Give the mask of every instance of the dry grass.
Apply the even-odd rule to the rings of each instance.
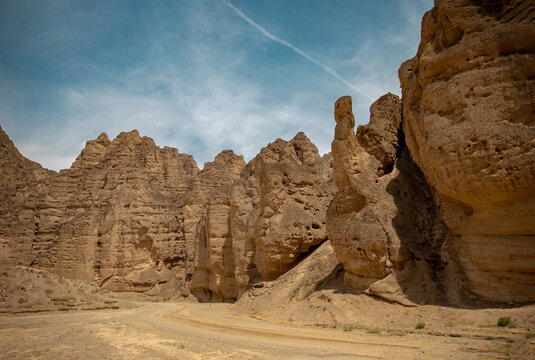
[[[447,327],[464,326],[468,326],[473,325],[472,321],[465,318],[463,317],[453,316],[448,318],[445,324]]]

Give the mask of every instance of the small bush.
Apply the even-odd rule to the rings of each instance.
[[[367,333],[372,334],[379,334],[382,332],[378,329],[369,329],[368,328]]]
[[[532,339],[531,338],[535,337],[535,333],[528,332],[526,335],[527,340],[528,339]]]
[[[46,288],[45,293],[48,295],[52,294],[53,291],[51,289],[47,289]]]
[[[504,327],[509,326],[510,323],[511,325],[511,321],[510,317],[500,317],[497,322],[497,325],[500,327]]]
[[[325,279],[319,281],[317,281],[309,285],[307,285],[298,299],[299,301],[303,301],[304,300],[315,291],[321,287],[325,281]]]
[[[426,324],[425,326],[425,323],[420,321],[420,322],[417,323],[415,327],[416,331],[417,330],[425,328]]]
[[[344,330],[346,332],[351,332],[353,329],[354,328],[350,326],[348,327],[344,327],[343,331]]]

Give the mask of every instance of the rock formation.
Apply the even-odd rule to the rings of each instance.
[[[422,39],[416,56],[402,65],[399,72],[403,94],[403,129],[411,156],[422,170],[438,201],[440,215],[453,235],[453,251],[459,259],[470,291],[479,298],[495,301],[535,301],[535,51],[535,1],[529,0],[492,1],[443,0],[436,2],[436,7],[425,14],[422,23]]]
[[[235,299],[254,282],[275,279],[297,264],[303,255],[311,248],[326,241],[325,212],[334,191],[331,173],[332,159],[330,155],[320,157],[316,148],[303,133],[299,133],[290,142],[279,139],[266,147],[242,170],[240,179],[230,186],[222,186],[212,192],[199,227],[197,258],[191,292],[202,299]]]
[[[345,268],[336,267],[336,280],[343,272],[347,283],[364,292],[408,305],[430,302],[464,303],[467,299],[504,302],[535,301],[535,50],[535,0],[435,0],[436,6],[423,17],[421,42],[416,56],[402,65],[399,72],[404,101],[389,93],[372,104],[370,123],[355,130],[350,97],[342,97],[335,105],[336,130],[331,153],[322,157],[302,132],[289,141],[279,139],[262,149],[250,163],[227,149],[199,171],[193,157],[170,147],[161,148],[134,130],[110,141],[105,133],[88,143],[70,169],[54,173],[23,157],[0,127],[0,267],[15,267],[27,275],[37,267],[66,278],[94,281],[99,287],[113,291],[134,291],[163,296],[195,294],[201,300],[234,300],[247,290],[295,270],[279,283],[285,284],[304,268],[317,269],[326,258],[330,269],[335,262],[332,251]],[[288,286],[285,298],[294,301],[296,289],[308,285],[306,280],[297,287]],[[301,268],[296,265],[319,247],[317,255]],[[325,243],[329,237],[333,250]]]
[[[169,296],[179,293],[185,296],[191,292],[203,300],[234,300],[249,287],[252,282],[276,278],[295,265],[309,249],[325,241],[325,211],[334,191],[331,173],[332,160],[330,156],[320,157],[316,148],[304,134],[300,133],[290,141],[278,140],[265,148],[247,166],[242,156],[237,156],[230,150],[223,151],[200,171],[192,157],[169,147],[159,148],[148,137],[142,137],[135,131],[120,134],[113,142],[104,134],[88,142],[70,169],[57,173],[47,170],[21,156],[5,133],[0,131],[2,157],[0,190],[2,194],[0,240],[3,265],[31,266],[47,270],[66,278],[94,281],[102,288],[113,291],[133,291],[156,295]]]
[[[355,122],[351,107],[351,97],[343,97],[335,103],[336,130],[332,148],[334,160],[334,180],[339,190],[329,207],[327,219],[328,234],[338,258],[345,268],[345,281],[363,291],[373,284],[367,292],[406,304],[411,304],[439,300],[439,294],[435,282],[441,262],[440,251],[449,234],[437,216],[431,193],[422,174],[412,161],[403,141],[401,127],[401,100],[396,96],[388,93],[376,101],[371,107],[370,124],[359,126],[356,135],[354,131]]]
[[[166,293],[174,292],[185,276],[183,272],[187,259],[183,231],[182,220],[179,216],[178,199],[186,191],[188,180],[198,173],[198,169],[191,156],[178,153],[176,149],[156,147],[152,140],[133,131],[129,133],[122,133],[112,142],[103,133],[94,141],[88,141],[86,147],[70,168],[56,174],[50,173],[41,189],[33,189],[32,196],[21,197],[22,209],[17,212],[14,208],[11,213],[18,216],[13,225],[25,229],[23,258],[17,258],[17,264],[30,265],[48,270],[66,278],[94,280],[102,287],[116,291],[160,291],[160,285],[167,284]],[[26,167],[26,175],[34,169]]]
[[[36,229],[30,204],[36,201],[38,194],[45,192],[48,186],[50,177],[54,172],[43,169],[40,165],[25,158],[21,155],[7,135],[0,126],[0,251],[2,263],[8,266],[13,265],[20,261],[28,264],[32,262],[31,249],[31,240]]]
[[[327,241],[303,260],[296,266],[284,274],[274,281],[267,281],[255,283],[253,288],[240,297],[236,304],[237,311],[248,314],[260,314],[271,317],[287,319],[293,317],[295,309],[291,305],[297,306],[306,299],[314,292],[328,286],[332,285],[331,277],[334,272],[335,274],[340,266],[329,240]],[[307,305],[305,311],[310,313],[311,309]]]
[[[502,302],[523,302],[535,300],[535,165],[535,44],[532,39],[535,34],[534,1],[495,1],[443,0],[424,16],[422,24],[422,40],[416,56],[402,65],[399,72],[403,94],[403,104],[389,94],[372,105],[370,124],[359,127],[355,136],[350,97],[341,98],[335,105],[336,132],[332,146],[334,159],[334,178],[339,190],[328,210],[328,234],[339,259],[346,268],[346,281],[369,293],[406,304],[443,299],[456,303],[474,299]]]

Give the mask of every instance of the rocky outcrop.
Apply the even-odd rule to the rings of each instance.
[[[277,279],[273,281],[264,281],[256,283],[252,289],[239,298],[235,305],[238,312],[249,314],[261,314],[273,318],[283,318],[288,319],[294,316],[292,307],[305,300],[313,293],[325,287],[329,287],[333,285],[331,279],[337,272],[340,266],[332,247],[329,241],[325,242],[296,266],[282,275]],[[308,303],[305,311],[311,312]]]
[[[328,235],[338,258],[345,268],[345,281],[362,290],[368,289],[368,293],[407,304],[437,301],[439,297],[436,282],[441,275],[438,271],[443,265],[440,253],[443,246],[447,241],[449,233],[438,217],[431,192],[426,183],[424,176],[413,162],[405,146],[401,129],[401,100],[396,96],[388,93],[376,101],[371,107],[370,124],[359,126],[356,135],[354,131],[355,121],[352,113],[350,97],[343,97],[335,103],[336,130],[332,148],[334,160],[334,179],[339,191],[328,208],[327,223]],[[396,284],[394,293],[398,293],[396,298],[392,296],[392,283]]]
[[[66,278],[94,281],[102,288],[113,291],[133,291],[162,296],[195,294],[202,300],[234,300],[254,282],[276,278],[294,266],[309,249],[325,241],[325,210],[334,192],[331,173],[332,160],[330,156],[320,157],[316,148],[302,132],[289,142],[279,139],[262,150],[260,154],[247,165],[242,157],[229,150],[223,151],[200,171],[191,156],[168,147],[158,148],[150,138],[140,136],[136,130],[121,134],[112,141],[104,134],[88,142],[70,169],[55,173],[44,169],[20,155],[5,133],[1,132],[2,168],[3,175],[0,190],[4,197],[0,233],[2,261],[4,265],[20,265],[41,268]]]
[[[195,226],[195,232],[192,233],[196,257],[192,271],[191,292],[203,301],[210,300],[217,301],[236,299],[238,292],[235,277],[235,264],[232,228],[231,224],[233,195],[230,190],[233,184],[240,179],[240,175],[246,164],[242,156],[237,156],[231,151],[224,151],[216,157],[214,162],[205,164],[204,168],[193,182],[191,190],[187,196],[191,200],[187,206],[198,211],[197,215],[189,219]]]
[[[43,168],[38,164],[27,159],[21,155],[7,135],[0,126],[0,245],[1,263],[6,266],[11,266],[21,262],[30,264],[33,259],[31,255],[32,245],[31,240],[38,229],[35,224],[32,204],[36,202],[40,195],[46,192],[50,179],[55,173]]]
[[[85,281],[68,279],[59,276],[44,270],[33,267],[19,266],[12,266],[6,267],[0,266],[0,313],[18,313],[48,311],[87,310],[118,308],[117,301],[105,295],[101,294],[98,287]]]
[[[535,301],[535,199],[535,41],[535,2],[531,0],[492,1],[458,0],[437,0],[435,8],[425,14],[422,23],[422,39],[416,56],[402,65],[399,72],[403,94],[403,129],[411,155],[422,171],[436,196],[441,217],[453,235],[453,250],[460,263],[470,291],[478,298],[496,301]]]
[[[35,225],[38,229],[32,239],[33,265],[50,271],[64,277],[97,281],[101,287],[115,291],[140,291],[158,293],[165,287],[164,293],[170,294],[185,281],[185,263],[194,259],[187,256],[184,239],[183,220],[180,216],[179,197],[186,192],[188,181],[199,172],[192,157],[169,147],[159,148],[148,137],[140,137],[137,131],[127,133],[121,133],[113,142],[103,133],[94,141],[88,141],[86,147],[70,168],[62,171],[51,179],[46,194],[33,204]]]
[[[193,294],[203,300],[226,299],[235,299],[255,282],[275,279],[296,265],[310,248],[326,241],[325,212],[334,192],[331,173],[332,158],[328,155],[323,158],[319,156],[317,149],[303,133],[299,133],[290,142],[279,139],[266,147],[241,171],[240,178],[230,186],[221,186],[210,194],[205,213],[199,225],[197,258],[191,289]]]

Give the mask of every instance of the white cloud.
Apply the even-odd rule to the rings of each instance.
[[[321,122],[317,114],[304,110],[303,102],[298,99],[289,99],[278,107],[265,103],[265,95],[262,89],[256,85],[210,68],[203,68],[204,78],[192,86],[183,86],[179,76],[170,76],[167,69],[156,71],[145,68],[133,72],[128,80],[128,86],[66,87],[60,89],[61,107],[62,111],[58,126],[52,130],[47,130],[16,144],[24,155],[48,168],[57,170],[70,166],[88,139],[95,138],[101,132],[105,132],[112,138],[122,131],[128,131],[135,128],[143,135],[151,137],[161,146],[175,146],[182,152],[193,154],[200,167],[207,161],[212,161],[214,156],[225,148],[231,148],[238,154],[242,154],[249,160],[258,153],[261,147],[281,136],[292,137],[295,133],[281,134],[280,130],[290,123]],[[171,91],[164,93],[139,91],[147,83],[160,83]],[[306,125],[301,130],[306,131]]]
[[[399,92],[396,68],[392,69],[388,54],[374,46],[373,40],[354,44],[355,54],[351,59],[329,58],[327,54],[312,57],[295,46],[277,37],[253,21],[230,3],[222,2],[190,13],[184,26],[188,27],[186,34],[168,30],[170,25],[156,18],[144,17],[151,34],[143,39],[143,45],[149,49],[138,64],[116,74],[104,72],[90,61],[76,66],[103,77],[76,83],[65,83],[43,90],[57,101],[52,108],[44,107],[31,111],[21,107],[21,91],[8,85],[14,82],[0,77],[0,121],[19,149],[27,157],[53,169],[67,168],[74,161],[87,140],[97,137],[100,132],[107,132],[111,139],[121,132],[137,128],[141,135],[152,137],[157,144],[177,147],[179,151],[192,154],[200,167],[223,149],[230,148],[249,159],[256,155],[262,147],[279,137],[290,139],[298,131],[304,131],[323,154],[330,150],[334,126],[332,110],[336,98],[328,98],[325,94],[352,94],[355,114],[359,123],[368,123],[371,101],[388,91]],[[250,49],[233,45],[237,38],[244,39],[244,33],[252,31],[252,27],[269,39],[285,46],[301,56],[296,59],[306,59],[326,72],[296,74],[295,83],[306,77],[314,79],[314,88],[309,91],[302,86],[288,92],[285,98],[278,97],[261,82],[254,83],[241,65],[249,61]],[[415,21],[409,8],[406,15],[407,21]],[[182,47],[182,53],[171,51],[176,47]],[[247,24],[237,18],[231,14],[238,14]],[[221,15],[224,9],[228,10],[228,16]],[[411,40],[411,44],[416,48],[418,42]],[[383,36],[389,37],[387,28]],[[318,102],[323,105],[319,112]]]

